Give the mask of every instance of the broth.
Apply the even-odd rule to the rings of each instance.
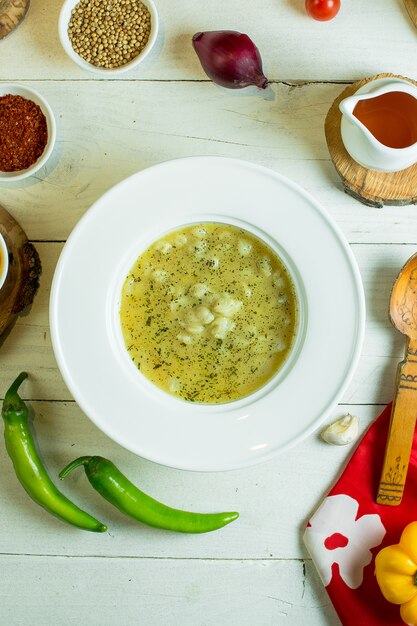
[[[291,350],[297,327],[298,310],[294,285],[284,264],[270,247],[247,231],[225,224],[205,223],[186,227],[168,234],[154,243],[138,257],[123,285],[120,310],[121,326],[126,347],[134,363],[147,378],[163,390],[188,401],[215,403],[237,400],[259,389],[281,368]]]

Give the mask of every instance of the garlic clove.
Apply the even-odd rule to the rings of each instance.
[[[351,443],[357,439],[359,432],[359,421],[357,417],[348,414],[337,420],[324,429],[321,433],[321,438],[328,443],[336,445],[346,445]]]

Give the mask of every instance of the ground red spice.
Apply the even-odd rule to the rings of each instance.
[[[7,172],[12,172],[26,169],[34,163],[40,157],[44,150],[48,139],[48,135],[46,119],[39,106],[33,102],[20,96],[8,94],[0,98],[0,171]]]

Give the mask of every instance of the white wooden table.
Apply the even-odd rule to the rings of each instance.
[[[181,2],[157,1],[162,26],[156,47],[144,65],[116,80],[100,80],[79,70],[62,51],[56,34],[60,0],[33,0],[27,18],[14,35],[0,43],[0,81],[23,81],[42,92],[53,106],[58,122],[58,140],[53,157],[42,171],[19,185],[0,185],[0,201],[20,222],[41,254],[43,265],[42,285],[29,315],[21,318],[0,349],[1,395],[18,372],[26,368],[32,375],[24,390],[34,409],[37,438],[48,467],[54,476],[66,461],[78,455],[97,452],[112,459],[133,480],[154,496],[177,507],[198,510],[240,510],[241,516],[237,523],[219,532],[201,536],[179,535],[138,526],[117,514],[93,492],[81,474],[64,483],[65,493],[110,524],[109,534],[96,536],[60,524],[31,502],[19,485],[0,442],[0,624],[43,626],[86,624],[93,626],[301,626],[340,624],[300,540],[306,521],[336,477],[349,451],[323,444],[316,435],[272,461],[253,468],[228,473],[208,474],[182,472],[159,466],[128,453],[99,432],[74,403],[58,371],[52,351],[48,323],[48,299],[53,270],[64,242],[79,218],[104,191],[127,176],[150,165],[177,157],[206,154],[237,157],[263,164],[295,180],[313,194],[335,218],[351,244],[361,270],[367,301],[366,337],[359,368],[334,417],[351,411],[360,417],[363,430],[391,399],[396,365],[402,354],[403,338],[388,325],[387,308],[390,287],[399,268],[417,248],[416,207],[369,209],[345,195],[328,156],[323,129],[325,114],[345,83],[385,71],[416,77],[417,35],[400,0],[342,0],[342,10],[334,22],[318,23],[305,17],[302,0]],[[191,48],[191,37],[196,30],[233,29],[248,33],[260,48],[272,87],[268,97],[250,90],[238,93],[220,90],[207,81]]]

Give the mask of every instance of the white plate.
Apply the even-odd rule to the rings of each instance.
[[[53,347],[63,377],[78,404],[97,426],[121,445],[139,455],[165,465],[188,470],[223,470],[239,468],[265,460],[297,443],[317,428],[340,399],[350,380],[358,360],[363,339],[365,312],[363,289],[357,265],[348,245],[333,221],[313,198],[296,185],[272,171],[247,162],[217,157],[197,157],[166,162],[136,174],[118,184],[97,201],[81,220],[66,243],[57,266],[51,291],[50,318]],[[118,314],[120,290],[129,269],[140,252],[166,232],[178,226],[208,220],[239,224],[261,236],[280,253],[293,276],[301,302],[302,320],[296,346],[284,370],[260,391],[238,402],[209,406],[183,402],[159,390],[134,367],[123,345]]]

